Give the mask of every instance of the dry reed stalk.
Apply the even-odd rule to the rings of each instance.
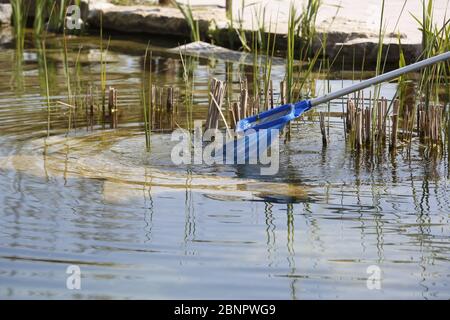
[[[223,102],[226,85],[220,80],[214,78],[211,83],[210,90],[210,95],[211,97],[208,112],[206,124],[206,130],[211,129],[219,129],[219,117],[220,113],[219,112]],[[216,103],[218,106],[217,108]]]
[[[286,83],[285,81],[281,81],[280,84],[280,101],[281,105],[283,105],[287,103],[286,94]]]
[[[347,104],[346,123],[346,132],[347,134],[351,132],[353,127],[353,121],[355,109],[355,105],[353,101],[353,100],[348,99],[350,100],[347,100]]]
[[[392,121],[391,141],[390,146],[391,150],[394,151],[397,145],[397,141],[398,121],[398,116],[399,112],[400,104],[399,100],[395,100],[393,108]]]
[[[111,129],[116,129],[118,124],[118,119],[117,98],[117,91],[114,87],[109,87],[108,102],[108,103],[110,126]]]
[[[385,107],[384,98],[382,98],[377,104],[377,115],[376,113],[377,121],[377,135],[376,133],[378,147],[382,147],[383,141],[385,141],[385,130],[384,132],[385,126],[384,122],[385,112]]]
[[[371,143],[371,110],[370,105],[364,110],[364,114],[365,132],[365,142],[368,147]]]
[[[157,105],[156,107],[157,101],[157,89],[156,85],[152,85],[151,92],[150,110],[149,115],[149,125],[150,131],[152,131],[154,127],[154,123],[157,118]]]
[[[409,157],[411,154],[412,142],[414,127],[415,127],[416,117],[415,106],[410,107],[412,108],[408,108],[408,120],[406,123],[406,136],[408,145],[407,154]]]
[[[173,87],[169,87],[167,90],[167,112],[169,120],[171,130],[174,130],[175,125],[174,116],[175,109],[174,108],[174,92]]]
[[[221,117],[223,122],[224,122],[226,129],[226,130],[230,137],[232,137],[233,136],[231,132],[225,117],[224,116],[221,110],[221,107],[217,101],[214,97],[210,91],[210,95],[213,102],[216,107],[218,112]]]
[[[92,87],[88,87],[87,92],[86,90],[85,101],[85,117],[86,127],[86,131],[89,131],[89,108],[90,104],[89,97],[89,92],[91,88]]]
[[[93,132],[94,118],[94,99],[92,91],[92,86],[89,86],[86,98],[87,102],[86,103],[86,115],[87,131],[89,131],[89,127]]]
[[[239,108],[240,110],[239,104],[238,102],[234,102],[231,107],[229,111],[230,113],[230,117],[232,121],[231,128],[235,128],[238,121],[240,121],[240,113]]]
[[[273,80],[270,80],[269,86],[270,94],[270,106],[272,110],[274,107],[274,99],[273,84]]]
[[[240,105],[239,103],[240,108],[239,119],[247,118],[248,114],[248,84],[247,79],[243,80],[241,78],[240,85],[240,98],[239,96]]]
[[[159,128],[162,129],[163,127],[163,115],[165,107],[164,104],[165,103],[164,96],[164,87],[160,87],[159,94],[159,101],[158,118]]]
[[[320,127],[322,138],[322,142],[324,147],[326,147],[328,143],[327,138],[325,122],[325,116],[323,112],[321,112],[319,113]]]
[[[419,113],[420,116],[419,121],[420,121],[419,124],[420,128],[419,129],[419,134],[420,142],[423,143],[425,142],[426,132],[426,117],[427,119],[426,111],[422,109]]]
[[[358,110],[356,114],[356,146],[357,148],[361,148],[363,143],[363,120],[362,111],[360,110]]]

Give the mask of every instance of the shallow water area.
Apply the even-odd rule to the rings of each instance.
[[[408,158],[401,150],[394,157],[387,153],[371,158],[347,150],[340,117],[333,119],[330,127],[331,145],[322,148],[319,124],[301,120],[293,126],[292,142],[280,143],[279,172],[273,176],[260,176],[258,166],[234,165],[174,165],[169,157],[173,143],[170,133],[152,133],[151,154],[145,152],[140,94],[145,43],[112,39],[108,60],[107,83],[117,88],[120,112],[118,130],[102,129],[98,123],[93,131],[87,130],[81,114],[76,127],[67,132],[68,112],[55,101],[64,101],[66,93],[61,55],[56,38],[49,40],[49,63],[52,107],[50,135],[47,139],[47,110],[39,51],[29,42],[19,70],[13,49],[0,51],[0,297],[6,299],[24,298],[83,299],[103,298],[234,299],[264,299],[347,298],[446,299],[450,298],[450,223],[449,169],[446,154],[432,159],[418,146]],[[225,79],[230,68],[236,82],[239,65],[213,58],[196,60],[193,117],[204,120],[207,112],[208,82],[211,77]],[[72,37],[69,42],[73,60],[77,58],[79,45],[83,45],[80,72],[81,85],[99,85],[98,41],[92,37]],[[152,55],[156,83],[183,87],[180,57],[164,51],[177,45],[161,43]],[[66,268],[71,265],[79,265],[82,275],[81,290],[68,290]],[[367,284],[369,266],[377,266],[381,272],[381,288],[371,290]],[[392,99],[396,89],[395,83],[382,86],[382,95]],[[184,124],[187,112],[181,108],[177,117],[180,127]],[[284,68],[273,70],[274,81],[282,80]],[[352,81],[331,80],[332,90]],[[315,85],[316,94],[323,92],[324,80],[318,79]],[[330,107],[332,111],[341,111],[341,105],[336,101]]]

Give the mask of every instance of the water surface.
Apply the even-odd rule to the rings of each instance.
[[[341,119],[333,118],[330,130],[332,144],[323,149],[317,123],[301,121],[294,126],[292,142],[281,145],[279,173],[273,177],[260,177],[257,168],[246,166],[174,166],[170,160],[170,134],[152,134],[153,150],[151,157],[145,153],[140,94],[145,43],[119,39],[112,41],[108,59],[108,84],[118,89],[120,111],[119,129],[87,131],[81,114],[76,127],[66,136],[68,111],[55,105],[52,111],[51,137],[47,139],[47,111],[41,54],[30,39],[21,61],[11,47],[0,50],[0,295],[2,299],[56,299],[116,298],[221,299],[389,298],[404,299],[448,299],[450,295],[450,248],[448,164],[445,160],[432,159],[415,149],[409,159],[401,151],[393,158],[388,153],[372,159],[356,155],[346,149]],[[225,80],[230,69],[236,83],[238,65],[213,59],[199,59],[195,68],[194,119],[205,119],[208,81],[212,76]],[[70,39],[71,59],[75,60],[81,43],[80,86],[99,85],[99,39],[85,37]],[[155,43],[152,62],[156,83],[182,86],[182,70],[178,56],[164,51],[175,44]],[[52,103],[67,96],[60,38],[49,38],[48,53]],[[82,273],[82,290],[73,291],[66,288],[66,270],[69,265],[79,265]],[[381,290],[368,290],[366,268],[375,265],[382,271]],[[395,84],[383,86],[383,95],[390,99],[396,91]],[[277,66],[272,74],[276,83],[283,77],[283,66]],[[313,86],[316,94],[320,94],[326,84],[320,80]],[[352,82],[330,81],[333,89]],[[338,100],[331,105],[333,111],[342,110]],[[180,110],[179,121],[185,120],[185,110]]]

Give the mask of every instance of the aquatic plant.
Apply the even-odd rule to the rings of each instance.
[[[415,16],[413,16],[419,25],[419,29],[422,33],[422,48],[423,46],[422,58],[428,58],[450,50],[450,41],[449,37],[450,33],[450,21],[445,17],[441,25],[435,22],[434,15],[434,4],[433,0],[422,0],[422,19]],[[449,69],[450,63],[446,62],[424,69],[421,74],[420,86],[419,87],[424,96],[425,104],[428,107],[431,101],[439,103],[439,89],[442,84],[443,79],[448,85],[448,77],[445,76]]]
[[[254,38],[257,40],[258,46],[261,50],[265,50],[267,45],[266,42],[266,6],[260,5],[258,9],[254,8],[253,15],[253,19],[252,23],[255,22],[256,24],[256,29],[254,33],[256,37]]]
[[[270,20],[269,32],[267,34],[267,38],[266,43],[267,43],[265,51],[265,55],[263,71],[263,85],[265,101],[264,100],[265,105],[265,109],[268,109],[268,104],[269,90],[270,88],[270,94],[273,95],[273,88],[271,80],[271,74],[272,70],[273,58],[275,53],[276,41],[276,29],[272,37],[271,34],[271,27],[272,25]],[[278,21],[278,16],[277,19]]]
[[[75,61],[74,70],[74,76],[76,85],[75,89],[75,93],[73,97],[74,113],[74,119],[73,126],[76,131],[77,128],[77,108],[80,107],[82,111],[83,109],[83,102],[86,100],[82,98],[82,88],[81,73],[81,69],[80,58],[83,47],[80,43],[78,50],[77,56]]]
[[[67,8],[69,4],[70,0],[60,0],[54,2],[54,9],[51,10],[55,12],[50,16],[49,21],[49,28],[54,31],[59,31],[63,30],[65,23]]]
[[[386,32],[387,25],[386,25],[384,17],[385,11],[385,0],[382,0],[380,19],[379,31],[378,34],[378,47],[377,54],[376,67],[375,72],[377,76],[383,73],[384,68],[383,67],[383,55],[384,40]],[[379,99],[381,90],[381,85],[377,85],[376,87],[375,85],[374,95],[375,99]]]
[[[258,112],[259,110],[260,102],[260,57],[259,59],[260,54],[258,38],[257,32],[252,32],[252,55],[253,59],[252,74],[252,87],[253,99],[254,105],[255,103],[258,108]]]
[[[192,8],[189,1],[187,5],[178,3],[179,2],[173,1],[172,0],[173,5],[175,5],[180,11],[184,17],[189,27],[191,34],[191,40],[195,42],[195,41],[199,41],[201,40],[198,21],[194,18],[192,10]]]
[[[295,40],[296,32],[298,21],[296,9],[293,2],[290,5],[288,21],[287,43],[286,60],[286,83],[287,89],[286,96],[287,102],[292,102],[292,93],[294,77],[295,45]]]
[[[391,44],[390,42],[386,47],[384,41],[386,34],[387,24],[384,17],[385,13],[385,0],[382,0],[381,10],[380,17],[380,23],[378,35],[378,45],[376,65],[376,69],[375,71],[376,75],[380,75],[380,74],[384,73],[389,55]],[[403,14],[408,0],[405,0],[397,18],[396,25],[395,23],[394,30],[397,30],[398,25]],[[375,89],[374,97],[377,99],[380,98],[381,86],[377,85]],[[382,54],[384,50],[384,55]]]
[[[308,0],[305,7],[303,9],[302,13],[300,17],[299,26],[299,30],[298,32],[300,37],[304,43],[304,48],[308,50],[304,53],[309,56],[312,54],[313,42],[314,38],[316,34],[316,27],[315,29],[317,17],[319,10],[322,5],[322,0]]]
[[[64,71],[67,89],[67,93],[68,105],[73,106],[76,104],[72,101],[72,91],[70,74],[69,70],[68,51],[67,43],[66,30],[64,26],[63,31],[63,57]],[[70,106],[68,109],[68,133],[67,131],[68,134],[71,128],[72,116],[72,109]]]
[[[317,62],[320,55],[325,52],[326,44],[326,35],[324,35],[321,47],[313,54],[313,43],[316,36],[316,32],[315,25],[318,11],[321,5],[321,1],[315,0],[309,0],[300,15],[292,1],[289,10],[288,23],[286,61],[286,74],[285,78],[286,84],[286,102],[291,103],[305,97],[303,91],[310,80],[309,78]],[[291,125],[289,125],[286,138],[290,140],[290,129]],[[296,54],[297,52],[298,66],[295,71],[295,64]],[[296,48],[296,41],[299,41],[299,46]],[[298,73],[294,79],[294,71]]]
[[[233,10],[232,12],[233,5],[233,1],[231,0],[226,0],[226,14],[227,18],[231,23],[232,25],[233,19]]]
[[[50,1],[46,0],[40,0],[35,2],[35,7],[34,22],[33,27],[35,36],[40,37],[43,31],[44,31],[46,19],[47,10],[49,9]]]
[[[150,50],[150,58],[149,53],[150,42],[148,42],[145,52],[144,59],[144,67],[142,79],[141,103],[143,108],[144,116],[144,127],[146,147],[146,151],[149,152],[151,151],[151,143],[152,121],[151,117],[152,109],[152,99],[153,101],[152,93],[153,89],[152,80],[152,53]],[[148,104],[146,98],[147,94],[146,89],[146,79],[145,75],[146,73],[147,59],[149,56],[149,74],[148,87],[149,95]]]
[[[241,6],[237,13],[238,19],[238,28],[236,29],[235,30],[241,43],[243,49],[246,51],[250,52],[251,50],[247,42],[246,33],[244,29],[243,19],[246,6],[245,4],[245,0],[241,0]]]
[[[25,4],[25,0],[11,0],[12,12],[12,20],[16,43],[16,51],[22,52],[24,48],[25,36],[25,29],[26,27],[28,10]]]
[[[298,13],[296,7],[292,1],[289,10],[288,24],[286,64],[287,102],[292,102],[299,99],[302,95],[301,91],[309,80],[308,78],[316,64],[320,55],[324,53],[326,49],[326,45],[327,37],[325,32],[322,38],[321,46],[313,53],[313,43],[316,36],[316,32],[315,25],[317,17],[322,2],[318,0],[309,0],[301,13]],[[297,76],[294,80],[294,65],[296,57],[296,53],[298,53],[297,58],[299,61]],[[296,45],[296,41],[300,41],[297,49]],[[294,96],[294,91],[298,93]]]
[[[47,109],[47,137],[51,136],[50,135],[51,117],[51,106],[50,99],[49,82],[48,69],[47,65],[46,48],[45,40],[46,39],[42,40],[42,46],[43,62],[44,66],[45,82],[46,93]]]
[[[100,70],[101,92],[102,115],[102,128],[105,129],[106,107],[106,92],[107,70],[107,63],[106,59],[110,43],[111,38],[109,36],[107,45],[104,51],[103,36],[103,21],[102,14],[100,14],[100,64],[101,72]]]
[[[403,107],[406,100],[406,88],[407,84],[406,80],[408,76],[404,75],[399,77],[398,84],[398,96],[400,108],[400,114],[401,112],[401,108]],[[399,57],[399,68],[401,68],[406,66],[406,61],[403,50],[401,40],[400,34],[398,34]]]
[[[183,53],[180,47],[179,52],[182,68],[183,73],[182,77],[184,82],[184,100],[186,112],[186,128],[191,135],[193,120],[193,114],[192,116],[193,108],[193,96],[194,74],[193,70],[194,64],[193,57],[186,56],[186,51]]]

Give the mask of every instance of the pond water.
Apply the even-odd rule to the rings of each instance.
[[[50,37],[47,52],[51,100],[53,104],[51,136],[47,139],[47,106],[41,53],[29,38],[21,64],[13,48],[4,47],[0,52],[0,295],[2,299],[29,298],[87,299],[91,298],[246,299],[364,298],[445,299],[450,298],[450,200],[448,188],[448,164],[446,160],[428,159],[415,150],[408,159],[401,151],[393,158],[387,153],[375,159],[355,155],[346,148],[341,118],[333,119],[330,128],[331,144],[322,149],[319,125],[302,121],[294,126],[291,143],[281,144],[279,173],[271,177],[259,177],[257,168],[250,166],[175,166],[170,160],[170,135],[154,133],[152,137],[152,155],[145,154],[140,97],[145,43],[118,38],[112,40],[108,54],[107,84],[118,89],[120,114],[119,129],[87,131],[81,115],[76,127],[66,136],[67,110],[55,101],[65,101],[66,92],[61,37]],[[227,68],[232,68],[235,82],[237,66],[213,58],[199,60],[195,68],[194,119],[206,119],[208,81],[212,76],[224,80]],[[69,56],[74,62],[81,44],[80,82],[82,87],[100,84],[99,43],[95,37],[69,39]],[[152,42],[154,79],[159,84],[182,86],[182,69],[178,55],[167,53],[166,48],[176,46],[160,39]],[[68,290],[66,269],[71,265],[79,266],[82,274],[81,290]],[[381,279],[379,290],[366,283],[374,268],[380,271]],[[395,84],[383,85],[382,94],[391,99],[396,90]],[[274,66],[273,79],[277,84],[283,76],[284,66]],[[351,80],[330,82],[332,89],[348,84]],[[318,80],[314,87],[318,95],[326,83]],[[330,108],[340,112],[341,106],[337,100]],[[181,125],[185,110],[181,109],[179,117]]]

